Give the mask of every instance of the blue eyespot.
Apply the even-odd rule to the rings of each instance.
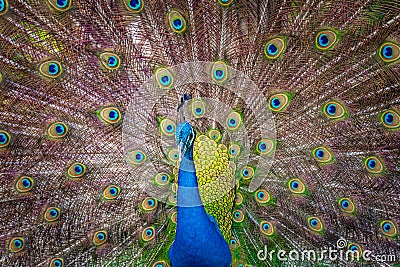
[[[349,201],[345,200],[344,199],[341,203],[341,205],[343,209],[347,209],[348,208],[350,204]]]
[[[182,19],[178,18],[177,18],[173,20],[173,27],[177,30],[181,30],[183,26],[183,22]]]
[[[56,124],[55,129],[57,134],[59,135],[63,135],[65,133],[65,129],[64,125],[60,124]]]
[[[382,229],[386,232],[389,232],[392,227],[390,223],[385,223],[382,228],[384,228]]]
[[[57,64],[53,62],[51,63],[49,63],[48,68],[48,73],[51,75],[57,75],[59,72],[60,71],[59,68],[58,64]]]
[[[218,69],[214,71],[214,75],[215,79],[220,80],[224,78],[225,74],[223,70]]]
[[[382,53],[383,57],[387,59],[391,59],[393,56],[393,47],[390,45],[386,45],[382,47]]]
[[[247,177],[249,175],[249,171],[246,169],[244,170],[243,171],[243,175]]]
[[[235,218],[239,218],[241,216],[240,212],[235,212],[234,215]]]
[[[55,209],[51,209],[49,212],[50,216],[54,218],[56,218],[58,215],[58,211]]]
[[[265,143],[263,142],[262,141],[259,145],[259,149],[262,151],[265,151],[267,147]]]
[[[369,165],[367,166],[371,169],[374,169],[376,165],[376,160],[372,159],[370,159],[367,164]]]
[[[54,266],[59,267],[63,266],[62,265],[62,262],[61,261],[57,259],[58,260],[54,260],[53,262]]]
[[[323,159],[324,157],[324,155],[325,153],[323,149],[319,149],[315,152],[315,156],[316,155],[318,159]]]
[[[270,227],[268,223],[264,223],[262,226],[265,231],[269,230]]]
[[[83,167],[82,166],[77,164],[77,165],[74,166],[74,169],[75,173],[79,175],[80,174],[83,172]]]
[[[318,38],[318,43],[321,47],[325,47],[329,45],[330,41],[329,43],[329,39],[327,35],[325,34],[320,34]]]
[[[294,190],[297,190],[299,187],[299,183],[297,181],[293,181],[291,184],[291,188]]]
[[[108,114],[109,119],[112,121],[114,121],[118,119],[119,118],[119,114],[116,110],[112,109],[111,109]]]
[[[16,239],[15,241],[14,239],[14,246],[17,248],[21,248],[23,244],[23,243],[20,239]]]
[[[170,84],[171,80],[169,76],[167,75],[165,75],[160,78],[160,83],[165,86],[168,86]]]
[[[354,251],[358,251],[358,247],[356,245],[352,245],[350,248],[350,250],[354,252]]]
[[[279,50],[275,44],[272,43],[267,46],[267,50],[268,54],[272,56],[276,55],[279,51]]]
[[[310,224],[314,227],[318,225],[318,220],[314,219],[313,218],[310,222]]]
[[[155,203],[153,199],[149,199],[148,202],[147,202],[150,207],[154,206]]]
[[[62,8],[64,8],[68,6],[69,2],[68,0],[57,0],[56,3],[57,7]]]
[[[146,231],[146,235],[151,236],[153,233],[154,232],[150,229],[149,229],[147,230]]]
[[[8,136],[4,133],[0,133],[0,144],[2,144],[2,145],[7,143],[8,141]]]
[[[109,191],[111,195],[111,196],[115,196],[118,192],[117,188],[113,187],[112,186],[109,190]]]
[[[99,233],[98,232],[97,237],[99,240],[104,240],[105,239],[105,235],[103,233]]]
[[[334,116],[336,113],[336,105],[334,104],[330,104],[326,106],[326,111],[329,115]]]
[[[131,0],[129,3],[129,7],[134,10],[137,10],[141,8],[141,1],[139,0]]]
[[[118,64],[118,59],[114,56],[110,56],[107,61],[108,66],[111,67],[116,67]]]
[[[260,199],[264,198],[265,194],[263,192],[259,192],[257,195],[258,198]]]
[[[22,180],[22,184],[24,188],[30,188],[32,183],[31,182],[29,179],[25,178]]]
[[[394,118],[394,114],[390,112],[387,112],[384,116],[384,120],[386,124],[391,125],[393,124]]]
[[[230,119],[229,121],[229,125],[230,127],[234,127],[238,124],[237,123],[235,119]]]
[[[271,104],[273,108],[278,109],[281,105],[281,104],[280,100],[276,97],[271,100]]]
[[[5,2],[4,0],[0,0],[0,12],[3,12],[4,11],[6,7]]]

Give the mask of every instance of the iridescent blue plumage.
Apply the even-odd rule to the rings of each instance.
[[[195,133],[192,127],[188,122],[178,124],[176,137],[181,149],[181,158],[178,179],[178,216],[177,221],[176,236],[168,254],[173,267],[186,266],[219,266],[221,267],[230,266],[231,262],[231,255],[229,247],[222,234],[214,218],[207,214],[202,204],[198,188],[195,166],[193,160],[193,146],[195,138]]]

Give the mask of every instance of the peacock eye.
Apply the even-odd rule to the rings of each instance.
[[[168,19],[170,27],[174,32],[180,34],[186,31],[187,27],[186,19],[184,17],[179,11],[173,10],[168,15]]]
[[[95,232],[93,236],[92,242],[97,246],[99,246],[103,244],[107,241],[108,237],[108,234],[106,230],[101,230],[96,232]]]
[[[267,41],[264,47],[264,56],[268,59],[273,60],[278,58],[283,54],[286,49],[286,42],[284,38],[279,37],[275,37]]]
[[[331,30],[325,30],[318,32],[316,36],[315,42],[317,49],[322,50],[328,50],[334,47],[334,46],[337,42],[337,33]]]
[[[382,44],[379,49],[379,57],[382,58],[380,59],[386,63],[391,63],[399,60],[400,58],[400,46],[392,42],[386,42]]]
[[[308,225],[310,229],[316,232],[321,232],[325,229],[324,228],[323,224],[320,218],[316,217],[310,217],[306,220],[308,221]]]

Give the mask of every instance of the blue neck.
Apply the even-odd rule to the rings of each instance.
[[[190,267],[210,266],[229,267],[231,263],[231,256],[229,248],[221,233],[215,220],[207,214],[202,204],[198,188],[195,166],[193,160],[193,147],[190,147],[186,152],[180,163],[178,178],[178,191],[177,200],[178,204],[177,211],[177,226],[175,239],[169,251],[169,257],[173,267],[183,267],[192,266]]]

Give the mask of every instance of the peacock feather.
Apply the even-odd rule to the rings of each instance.
[[[400,0],[281,1],[269,0],[100,0],[0,0],[0,211],[0,266],[149,266],[154,267],[177,266],[400,266],[399,226],[400,222]],[[338,253],[322,256],[321,251],[332,249]]]

